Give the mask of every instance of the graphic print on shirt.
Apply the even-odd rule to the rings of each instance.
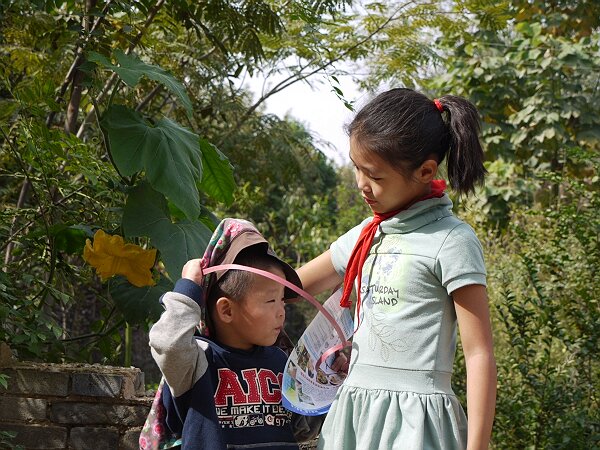
[[[275,374],[272,370],[262,368],[258,369],[254,368],[242,370],[242,381],[236,372],[226,368],[218,368],[218,383],[214,397],[217,414],[222,428],[234,428],[270,426],[281,427],[291,422],[291,413],[281,405],[281,389],[282,373]]]
[[[404,337],[399,337],[394,327],[389,325],[386,319],[386,315],[399,311],[404,303],[402,297],[401,288],[404,284],[403,280],[406,275],[406,268],[401,264],[402,258],[398,255],[377,255],[377,275],[373,274],[372,278],[364,274],[361,280],[361,296],[363,304],[363,319],[368,330],[368,343],[370,350],[375,351],[378,347],[380,356],[383,361],[389,361],[391,352],[404,352],[409,348]],[[368,269],[367,274],[371,273]]]

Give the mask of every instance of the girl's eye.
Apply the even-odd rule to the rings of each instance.
[[[370,174],[369,178],[375,181],[379,181],[383,179],[380,177],[375,177],[371,175]]]

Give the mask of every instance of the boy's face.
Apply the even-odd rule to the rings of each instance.
[[[252,274],[253,279],[251,287],[242,300],[232,303],[233,314],[232,323],[239,344],[234,347],[244,349],[250,349],[253,345],[268,346],[273,345],[284,325],[285,317],[284,286],[279,283],[257,274]],[[279,267],[273,267],[268,271],[285,279],[285,273]]]

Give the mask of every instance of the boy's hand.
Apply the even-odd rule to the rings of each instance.
[[[191,280],[201,287],[204,274],[201,265],[202,260],[198,258],[187,261],[182,270],[181,278],[185,278]]]

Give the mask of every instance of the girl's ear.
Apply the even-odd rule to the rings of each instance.
[[[221,297],[215,302],[214,312],[218,317],[220,321],[226,323],[230,323],[233,319],[233,309],[232,300],[226,297]]]
[[[426,184],[431,182],[435,177],[437,175],[438,165],[437,161],[433,159],[428,159],[417,169],[416,174],[418,181]]]

